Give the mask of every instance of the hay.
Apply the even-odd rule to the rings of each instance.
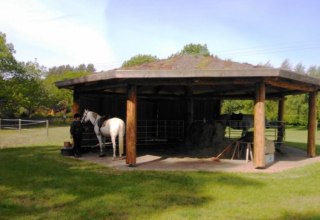
[[[227,146],[230,141],[225,138],[225,127],[222,123],[218,122],[195,122],[191,124],[188,130],[187,137],[185,140],[184,148],[182,150],[181,154],[185,154],[193,156],[202,157],[211,157],[219,152]]]

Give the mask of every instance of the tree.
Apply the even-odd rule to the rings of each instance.
[[[69,65],[64,65],[50,68],[46,75],[47,75],[43,82],[45,88],[48,93],[48,107],[68,110],[71,109],[72,101],[73,100],[72,91],[65,89],[59,89],[55,86],[55,82],[63,80],[76,78],[87,75],[91,74],[93,73],[89,71],[95,71],[93,64],[88,64],[86,67],[83,63],[77,67],[72,67]]]
[[[253,101],[247,100],[224,100],[222,106],[222,113],[225,114],[239,113],[246,114],[252,114],[253,112]]]
[[[38,63],[34,62],[28,62],[26,63],[20,63],[24,73],[19,75],[16,75],[6,80],[7,90],[8,94],[7,97],[9,101],[3,106],[3,113],[8,116],[13,117],[19,117],[23,115],[29,117],[30,117],[34,114],[36,110],[43,106],[46,106],[48,99],[48,95],[43,85],[41,77],[42,72]]]
[[[128,60],[123,62],[122,67],[130,67],[140,65],[151,62],[157,61],[159,59],[155,56],[149,55],[137,55],[132,57]]]
[[[191,43],[186,45],[185,45],[183,49],[177,54],[180,55],[197,55],[210,56],[210,53],[208,49],[206,44],[203,45],[199,44],[195,44]]]
[[[1,79],[12,77],[14,75],[22,73],[23,71],[21,67],[15,58],[13,54],[15,53],[14,46],[11,44],[6,42],[6,36],[4,33],[0,32],[0,75]]]
[[[295,66],[294,71],[301,74],[305,74],[305,66],[301,63],[299,63]]]
[[[95,72],[95,68],[93,64],[87,64],[89,65],[81,64],[79,66],[75,67],[73,67],[69,65],[63,65],[55,67],[49,68],[47,75],[57,75],[64,74],[68,72],[75,72],[73,73],[82,72],[91,73]]]
[[[290,59],[285,59],[282,63],[280,67],[280,68],[286,70],[290,70],[288,71],[292,70],[292,66],[289,60]]]
[[[318,77],[320,77],[320,66],[317,67],[316,65],[313,65],[309,67],[307,71],[307,74],[311,76]]]
[[[19,63],[17,61],[14,56],[15,51],[13,45],[9,43],[6,42],[6,36],[4,33],[0,32],[0,89],[0,116],[6,115],[6,113],[10,113],[12,108],[11,106],[15,106],[14,100],[12,100],[12,83],[9,81],[15,77],[21,76],[22,73],[23,75],[23,69]]]

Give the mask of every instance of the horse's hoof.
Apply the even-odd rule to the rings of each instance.
[[[105,157],[107,155],[103,153],[101,153],[100,152],[99,157]]]

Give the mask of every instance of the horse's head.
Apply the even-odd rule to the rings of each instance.
[[[89,118],[89,115],[90,111],[86,109],[85,108],[83,115],[82,120],[81,118],[81,123],[84,124],[87,122],[88,122]]]

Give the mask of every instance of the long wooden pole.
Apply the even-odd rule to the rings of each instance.
[[[79,99],[78,101],[79,97],[79,93],[76,91],[74,91],[73,94],[73,98],[72,113],[73,115],[77,113],[79,113]]]
[[[48,138],[49,135],[49,120],[46,120],[46,132]]]
[[[308,121],[308,135],[307,152],[308,156],[312,157],[316,156],[316,137],[317,123],[317,108],[316,104],[317,96],[317,91],[315,91],[309,93],[309,102]]]
[[[284,125],[284,111],[285,99],[283,96],[278,102],[278,119],[277,136],[277,142],[282,143],[284,139],[284,132],[285,130]]]
[[[128,88],[127,104],[126,121],[126,163],[130,166],[135,166],[136,164],[136,155],[137,125],[137,90],[136,86],[132,85]]]
[[[278,105],[278,121],[283,121],[284,119],[284,109],[285,99],[283,96],[280,100],[279,98]]]
[[[260,82],[262,83],[257,83],[256,88],[256,94],[254,110],[254,167],[257,168],[264,168],[266,164],[265,161],[265,108],[265,86],[264,82]]]

